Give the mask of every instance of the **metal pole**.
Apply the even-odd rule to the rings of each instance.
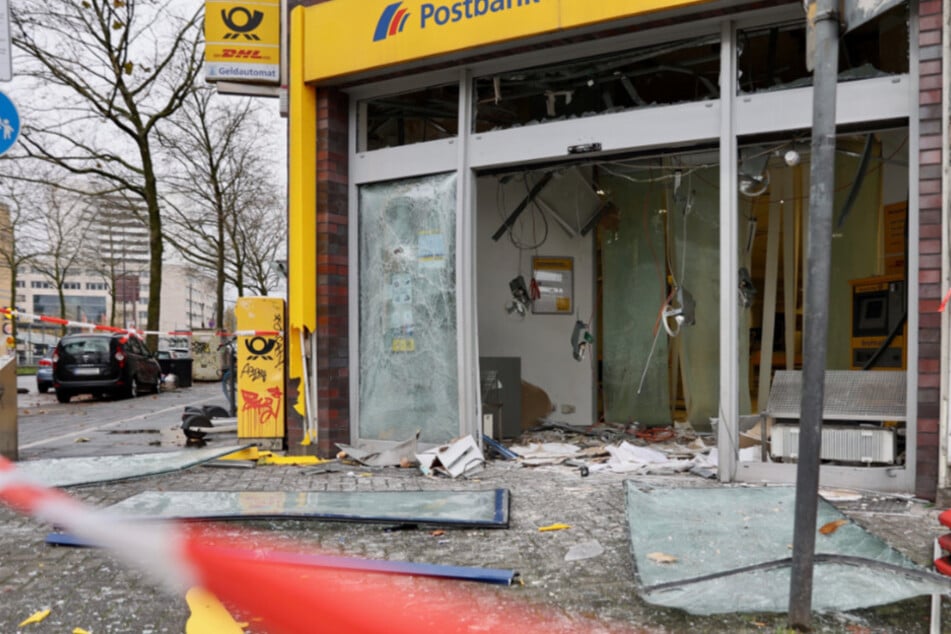
[[[814,19],[815,37],[814,93],[810,177],[810,200],[807,261],[808,272],[804,319],[804,342],[800,428],[789,610],[789,623],[794,629],[811,631],[811,612],[821,444],[821,432],[827,345],[831,242],[834,188],[836,85],[837,80],[839,25],[836,0],[818,0]]]

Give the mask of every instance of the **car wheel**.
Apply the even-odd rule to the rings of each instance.
[[[63,403],[68,403],[71,398],[71,394],[65,391],[57,390],[56,395],[58,402]]]
[[[43,394],[47,393],[49,389],[47,385],[41,385],[43,386],[38,386],[38,392],[42,394]]]

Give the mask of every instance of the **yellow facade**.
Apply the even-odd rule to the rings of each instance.
[[[646,13],[699,3],[705,0],[570,0],[445,0],[439,1],[336,0],[307,7],[304,48],[314,47],[305,56],[305,81],[316,81],[450,53],[622,19]]]

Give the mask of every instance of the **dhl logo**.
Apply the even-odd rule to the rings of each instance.
[[[256,49],[243,49],[225,48],[222,52],[222,58],[239,59],[262,59],[261,51]]]

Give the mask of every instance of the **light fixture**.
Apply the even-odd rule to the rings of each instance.
[[[741,160],[739,168],[739,192],[748,197],[756,197],[766,192],[769,186],[770,178],[767,168],[770,152],[762,147],[754,147],[741,150]]]

